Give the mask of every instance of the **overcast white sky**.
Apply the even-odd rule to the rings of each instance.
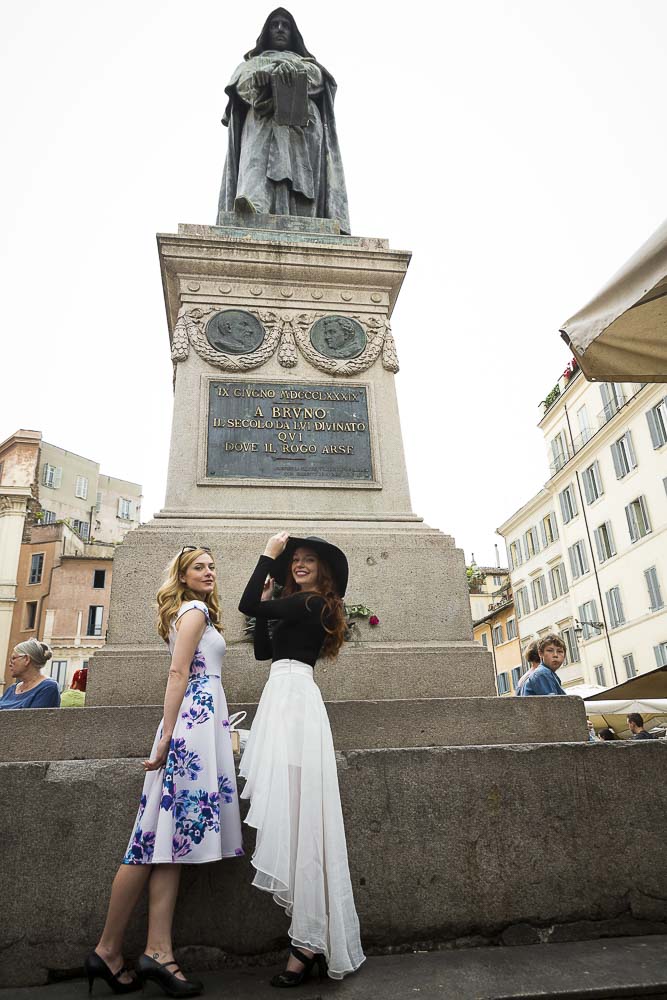
[[[316,4],[299,0],[290,4],[308,47],[339,81],[336,109],[354,234],[388,237],[393,247],[413,250],[413,259],[392,321],[402,368],[397,381],[414,509],[483,563],[494,562],[494,529],[543,485],[548,473],[537,407],[570,359],[558,326],[582,306],[667,215],[664,41],[667,36],[667,4],[662,0],[501,0]],[[228,76],[258,34],[272,3],[168,0],[23,0],[2,5],[0,60],[4,147],[0,168],[0,271],[3,287],[0,441],[20,427],[39,429],[47,440],[97,460],[105,473],[143,483],[147,518],[163,504],[171,414],[171,370],[155,232],[174,232],[179,222],[214,223],[227,137],[220,121]]]

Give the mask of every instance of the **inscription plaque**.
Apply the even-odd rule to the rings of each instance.
[[[251,353],[261,345],[265,336],[265,331],[257,318],[248,312],[241,310],[227,310],[217,313],[209,320],[206,326],[206,336],[211,346],[220,352],[237,355]]]
[[[369,410],[368,387],[364,385],[282,382],[213,380],[209,382],[206,452],[206,478],[220,479],[282,481],[299,480],[310,482],[326,481],[371,484],[375,482]]]

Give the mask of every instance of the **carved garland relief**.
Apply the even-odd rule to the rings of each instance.
[[[190,343],[199,356],[215,367],[232,372],[244,372],[261,366],[278,350],[278,362],[285,368],[296,368],[299,352],[317,370],[336,375],[355,375],[366,370],[381,356],[382,366],[395,374],[399,369],[395,344],[388,319],[374,314],[355,313],[350,316],[342,316],[312,311],[279,311],[256,309],[238,309],[220,310],[218,305],[207,308],[194,307],[181,310],[172,338],[172,361],[177,363],[188,358]]]

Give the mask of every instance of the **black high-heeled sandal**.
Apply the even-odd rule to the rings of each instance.
[[[298,972],[286,970],[274,976],[270,981],[271,986],[282,988],[295,987],[308,980],[315,964],[318,968],[318,974],[320,979],[327,973],[327,963],[324,955],[320,953],[307,956],[292,944],[289,951],[295,958],[303,964],[304,968]]]
[[[89,985],[89,994],[92,994],[93,984],[96,978],[104,980],[114,994],[126,994],[138,991],[142,987],[139,979],[135,977],[128,983],[121,982],[119,977],[129,970],[124,966],[114,975],[106,962],[94,951],[88,954],[83,962]]]
[[[177,977],[174,972],[169,971],[169,967],[173,966],[177,972],[182,971],[176,961],[160,963],[144,953],[138,959],[136,965],[138,975],[142,988],[146,981],[152,981],[158,984],[166,995],[172,997],[197,997],[203,992],[203,985],[200,981],[182,980]]]

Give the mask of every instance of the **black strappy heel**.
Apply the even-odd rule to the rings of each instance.
[[[179,979],[168,967],[173,966],[177,971],[181,971],[177,962],[173,961],[165,963],[160,963],[143,953],[136,962],[137,971],[142,987],[146,981],[152,981],[158,984],[166,995],[172,997],[192,997],[199,996],[203,990],[203,984],[197,981]]]
[[[271,986],[282,988],[295,987],[308,980],[316,964],[318,968],[319,979],[327,973],[327,963],[324,955],[320,953],[315,954],[311,956],[307,956],[295,946],[291,944],[290,953],[303,964],[304,968],[298,972],[286,970],[274,976],[270,981]]]
[[[104,980],[114,994],[126,994],[138,991],[141,987],[140,979],[134,978],[130,983],[124,983],[120,981],[119,977],[129,970],[124,966],[114,975],[104,960],[94,951],[88,954],[83,962],[89,985],[89,994],[92,994],[93,984],[96,978]]]

